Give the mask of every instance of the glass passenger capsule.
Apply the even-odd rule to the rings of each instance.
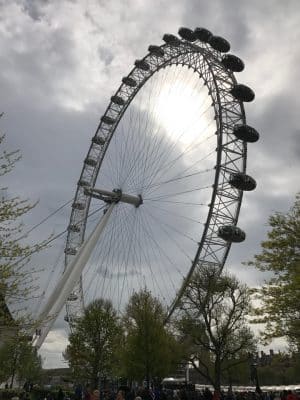
[[[256,187],[256,182],[251,176],[241,173],[232,173],[229,179],[229,183],[234,187],[240,190],[247,191],[251,191],[255,189]]]
[[[70,224],[68,228],[68,231],[73,232],[78,232],[76,233],[80,232],[80,227],[74,224]]]
[[[195,27],[194,33],[197,39],[203,42],[207,43],[213,35],[210,31],[204,28],[198,27],[196,29]]]
[[[90,186],[90,182],[87,181],[83,179],[81,179],[80,181],[79,179],[78,186],[84,187],[88,187]]]
[[[241,84],[236,84],[230,91],[230,92],[237,100],[245,102],[250,102],[254,100],[255,96],[255,94],[253,90],[249,87],[245,85]]]
[[[144,71],[148,71],[150,69],[150,65],[144,60],[136,60],[135,62],[135,66],[139,69],[140,69]]]
[[[98,136],[94,136],[92,139],[92,142],[98,145],[103,145],[105,143],[105,139],[102,137]]]
[[[64,253],[68,255],[76,255],[77,251],[77,249],[72,247],[67,247],[66,249],[65,247]]]
[[[148,51],[152,54],[158,57],[163,57],[164,55],[164,50],[159,46],[155,45],[151,45],[148,47]]]
[[[224,240],[228,242],[234,242],[238,243],[244,241],[246,237],[246,235],[244,231],[237,227],[233,225],[224,225],[226,226],[221,226],[218,230],[218,236]]]
[[[230,54],[227,54],[222,57],[222,64],[229,70],[233,72],[240,72],[244,70],[244,64],[242,60],[238,57],[234,55]]]
[[[116,104],[121,106],[125,104],[125,101],[122,97],[118,96],[112,96],[111,98],[111,102],[115,103]]]
[[[80,202],[75,202],[72,204],[72,208],[78,210],[84,210],[85,208],[85,204]]]
[[[97,165],[97,160],[94,159],[90,157],[87,157],[84,162],[86,165],[94,167]]]
[[[132,78],[127,76],[128,77],[123,77],[122,80],[123,83],[128,86],[133,87],[137,86],[137,82]]]
[[[259,133],[252,127],[248,125],[244,124],[239,124],[234,126],[233,133],[238,139],[248,142],[252,143],[258,141],[259,137]]]
[[[209,42],[210,46],[214,49],[221,52],[225,53],[229,51],[230,49],[230,44],[227,40],[220,36],[214,36],[214,35],[210,37]]]
[[[67,300],[70,301],[74,301],[78,300],[78,296],[74,293],[72,293],[68,296]]]
[[[165,34],[163,37],[163,39],[168,45],[172,46],[177,47],[179,46],[181,42],[180,43],[180,39],[174,35],[170,34]]]
[[[194,32],[190,29],[185,27],[181,27],[178,32],[179,35],[184,39],[191,42],[194,42],[197,38]]]
[[[112,118],[106,115],[105,115],[101,117],[101,121],[105,123],[105,124],[112,125],[115,123],[115,120]]]

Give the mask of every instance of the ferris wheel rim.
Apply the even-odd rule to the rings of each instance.
[[[222,202],[222,195],[228,188],[224,189],[227,183],[225,179],[229,172],[238,172],[245,174],[246,170],[247,148],[246,142],[232,136],[232,130],[237,123],[245,124],[246,120],[243,102],[233,97],[230,91],[237,83],[233,73],[222,65],[222,57],[221,52],[212,48],[206,42],[183,40],[179,39],[173,43],[169,42],[160,46],[154,46],[156,54],[150,51],[143,59],[137,61],[134,68],[129,73],[113,96],[104,114],[96,131],[94,138],[100,137],[99,132],[106,132],[108,140],[103,144],[104,150],[97,162],[96,166],[88,165],[89,156],[95,145],[93,140],[84,163],[77,189],[74,204],[81,205],[84,198],[83,220],[81,232],[68,231],[66,249],[70,249],[72,244],[72,236],[80,237],[79,245],[83,242],[90,202],[90,198],[85,196],[82,182],[89,183],[89,187],[94,187],[100,169],[111,140],[119,123],[131,102],[147,81],[157,72],[167,66],[175,64],[185,65],[197,71],[208,87],[213,103],[217,128],[217,157],[215,177],[209,210],[201,240],[191,268],[186,278],[186,283],[199,261],[201,252],[209,231],[216,233],[210,222],[214,215],[214,227],[218,220],[218,207]],[[224,105],[226,94],[230,100],[232,108],[237,115],[235,122],[230,127],[228,121],[224,122]],[[242,201],[243,191],[238,189],[235,193],[235,199],[230,199],[236,203],[235,215],[231,218],[232,225],[236,225],[238,218]],[[235,162],[227,157],[230,151],[236,151],[237,147],[240,152],[239,156],[242,161],[242,169],[233,168]],[[220,261],[216,260],[220,267],[223,267],[230,249],[231,242],[221,244],[226,249]],[[69,226],[76,226],[75,208],[72,209]],[[180,296],[180,292],[171,306],[170,316],[176,307]],[[207,68],[203,77],[203,70],[199,71],[201,65],[199,61],[200,57]],[[87,171],[94,169],[89,182],[85,180]],[[66,252],[66,266],[73,255]],[[226,88],[221,90],[219,85],[221,81],[221,77]],[[79,282],[79,291],[82,291],[82,282]],[[223,140],[223,135],[227,135],[227,142]],[[140,78],[139,82],[134,83],[136,78]],[[129,96],[125,101],[124,93]],[[81,302],[83,302],[83,296],[81,292]],[[195,67],[198,61],[198,69]],[[150,66],[149,60],[153,63]],[[220,177],[222,181],[219,185]],[[205,258],[200,261],[205,262]],[[167,55],[168,59],[163,58]],[[156,68],[151,69],[152,65]]]

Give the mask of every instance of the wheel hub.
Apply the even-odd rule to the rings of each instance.
[[[142,203],[143,205],[143,199],[141,195],[135,196],[123,193],[121,189],[113,189],[113,191],[108,191],[103,189],[93,188],[86,188],[84,192],[85,194],[103,201],[110,204],[112,203],[116,203],[121,202],[134,205],[137,209]]]

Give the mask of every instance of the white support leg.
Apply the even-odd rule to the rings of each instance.
[[[39,318],[42,322],[41,335],[37,337],[35,344],[34,342],[35,347],[40,348],[53,325],[56,319],[66,302],[68,297],[76,285],[87,262],[96,244],[108,221],[114,207],[116,203],[112,203],[109,207],[104,215],[99,222],[96,227],[87,240],[83,243],[75,257],[67,267],[62,276],[55,289],[49,298]]]

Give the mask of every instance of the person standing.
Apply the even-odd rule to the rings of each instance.
[[[57,400],[64,400],[65,396],[65,395],[61,387],[60,387],[58,392],[57,395]]]

